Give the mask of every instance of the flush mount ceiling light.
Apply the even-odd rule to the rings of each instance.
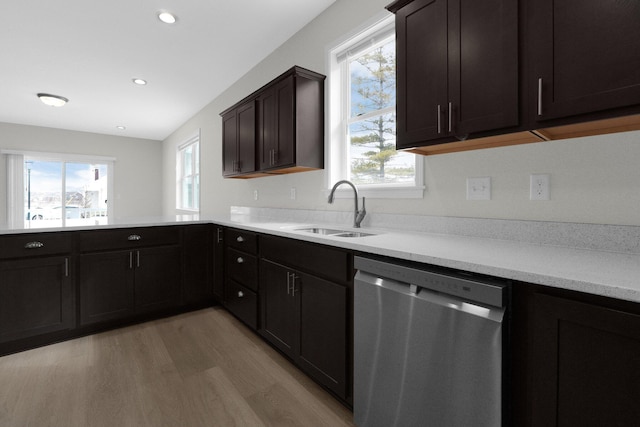
[[[123,126],[119,125],[121,126],[116,126],[117,129],[122,130],[126,130],[126,128],[127,127]]]
[[[40,100],[46,105],[56,107],[60,107],[65,105],[69,100],[66,98],[61,96],[43,93],[38,93],[37,95]]]
[[[175,23],[177,19],[175,15],[170,12],[166,11],[159,11],[158,14],[158,18],[163,22],[167,24],[171,24]]]
[[[138,85],[146,85],[147,83],[147,81],[143,79],[139,78],[135,78],[131,80]]]

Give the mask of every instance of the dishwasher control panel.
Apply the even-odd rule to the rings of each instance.
[[[504,300],[506,284],[502,284],[498,281],[480,280],[459,276],[443,274],[439,272],[429,271],[427,267],[409,266],[398,259],[398,263],[357,256],[354,260],[354,267],[358,270],[380,277],[455,296],[461,299],[502,308],[505,304]]]

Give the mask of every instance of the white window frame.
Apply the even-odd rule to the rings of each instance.
[[[181,144],[177,147],[176,160],[177,165],[176,170],[176,209],[182,211],[194,213],[199,213],[200,209],[200,189],[201,185],[199,164],[200,162],[200,129],[195,134],[188,138]],[[196,146],[197,156],[198,162],[196,162],[196,156],[192,156],[192,175],[186,176],[183,166],[183,157],[186,149],[192,146]],[[193,192],[192,196],[195,206],[183,206],[183,181],[190,176],[193,180],[192,190]],[[198,185],[194,185],[197,179]]]
[[[107,164],[107,174],[108,178],[107,185],[107,222],[114,218],[114,206],[115,202],[114,191],[114,166],[116,158],[112,157],[98,156],[79,154],[57,153],[1,149],[0,153],[6,158],[7,172],[6,182],[7,188],[7,228],[12,229],[24,229],[24,205],[24,167],[25,158],[35,158],[41,161],[61,162],[63,166],[62,173],[61,190],[64,195],[66,183],[65,163]],[[62,214],[61,219],[62,223],[61,227],[66,229],[66,216]]]
[[[333,43],[327,48],[328,100],[328,133],[330,143],[326,144],[326,157],[329,161],[326,176],[326,187],[328,192],[338,180],[347,179],[349,166],[348,155],[349,97],[350,92],[345,86],[349,84],[348,65],[348,58],[375,44],[380,44],[387,39],[391,34],[395,34],[394,16],[385,12],[375,17],[356,30]],[[401,184],[381,184],[357,185],[360,195],[370,198],[423,198],[425,189],[424,182],[424,160],[422,156],[416,155],[415,181],[413,185]],[[341,187],[336,193],[337,197],[353,197],[347,188]]]

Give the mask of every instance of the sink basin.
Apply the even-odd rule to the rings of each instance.
[[[364,237],[374,235],[373,233],[357,232],[343,232],[338,234],[334,234],[334,236],[339,237]]]
[[[374,235],[373,233],[368,233],[364,232],[335,229],[316,227],[312,227],[308,228],[303,228],[295,229],[295,231],[301,231],[316,234],[322,235],[326,235],[338,237],[345,237],[349,238],[362,237]]]
[[[296,229],[296,231],[302,231],[311,233],[315,234],[326,235],[334,235],[346,232],[343,230],[334,229],[322,228],[302,228],[300,229]]]

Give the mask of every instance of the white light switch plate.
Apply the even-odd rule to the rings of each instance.
[[[491,200],[491,177],[476,177],[474,178],[467,178],[467,200]]]

